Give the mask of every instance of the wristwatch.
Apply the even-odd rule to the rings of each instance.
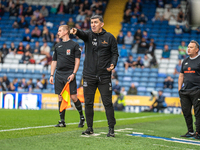
[[[77,74],[75,73],[71,73],[75,75]]]

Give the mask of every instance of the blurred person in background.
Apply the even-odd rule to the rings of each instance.
[[[150,108],[150,111],[154,111],[154,108],[158,109],[157,110],[158,113],[159,111],[160,110],[167,107],[167,105],[165,101],[165,96],[163,96],[163,91],[161,90],[159,91],[158,92],[158,96]]]
[[[134,83],[131,83],[131,85],[127,93],[127,95],[137,95],[137,88],[136,88]]]
[[[41,30],[37,27],[39,26],[34,26],[36,27],[32,30],[31,35],[31,37],[34,37],[39,38],[41,35]]]
[[[187,45],[186,47],[184,40],[183,42],[182,40],[181,45],[180,44],[178,48],[179,52],[179,55],[178,56],[179,60],[186,58],[187,53],[186,55],[187,47]]]
[[[114,110],[121,111],[123,111],[125,106],[126,106],[125,100],[125,96],[118,91],[115,91],[115,93],[117,97],[117,98],[114,104],[113,103]]]
[[[14,54],[15,55],[17,50],[14,44],[14,42],[11,42],[11,44],[9,50],[9,54]]]
[[[10,82],[6,75],[5,76],[4,74],[3,79],[1,84],[2,88],[3,91],[7,91],[8,90],[10,86]]]
[[[176,66],[174,70],[174,75],[177,74],[179,74],[181,70],[182,61],[180,59],[179,62]]]
[[[164,84],[164,87],[162,88],[168,88],[173,89],[173,85],[174,81],[172,77],[168,76],[167,75],[167,79],[166,77],[163,84]]]
[[[3,55],[1,55],[3,59],[3,62],[6,56],[9,52],[9,48],[8,50],[6,43],[4,43],[2,48],[0,48],[0,53]]]
[[[17,54],[24,54],[25,50],[25,48],[23,44],[23,42],[20,42],[17,48]]]
[[[117,36],[117,40],[118,44],[124,44],[124,38],[123,31],[120,31],[119,35]]]
[[[170,55],[169,45],[168,47],[168,45],[164,45],[164,49],[162,53],[162,59],[169,59]]]
[[[25,89],[27,86],[26,79],[24,78],[23,77],[19,83],[19,89]]]

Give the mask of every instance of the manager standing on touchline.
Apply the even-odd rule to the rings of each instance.
[[[181,135],[181,137],[193,137],[196,139],[200,139],[200,57],[198,53],[199,51],[199,43],[193,40],[189,43],[188,48],[188,53],[189,57],[188,57],[183,60],[181,69],[178,81],[178,87],[181,104],[183,114],[187,125],[188,131],[185,135]],[[192,106],[193,105],[196,121],[196,131],[194,134],[193,125],[193,121],[191,112]]]
[[[109,131],[107,135],[109,137],[115,137],[114,130],[114,126],[116,122],[114,115],[114,110],[112,102],[112,91],[111,76],[111,72],[117,64],[118,57],[118,53],[117,42],[114,36],[110,33],[106,32],[103,28],[104,23],[102,17],[98,15],[95,15],[90,18],[91,24],[91,30],[85,31],[74,28],[70,29],[70,33],[74,34],[84,41],[85,45],[85,56],[83,74],[83,86],[84,90],[85,106],[86,121],[88,127],[86,131],[82,132],[82,134],[93,134],[93,121],[94,111],[93,109],[95,92],[97,88],[99,89],[102,99],[104,107],[105,107],[106,115],[108,121]]]

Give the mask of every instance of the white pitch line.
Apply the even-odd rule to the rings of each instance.
[[[189,141],[196,142],[200,144],[200,142],[198,141],[197,141],[186,139],[180,138],[172,137],[170,138],[175,139],[185,141]]]
[[[153,144],[153,145],[165,147],[172,148],[181,149],[185,149],[185,148],[181,148],[172,146],[163,145],[157,144]],[[187,147],[186,150],[194,150],[192,149],[187,149]]]
[[[18,128],[10,129],[0,130],[0,132],[14,131],[21,130],[34,129],[39,128],[43,128],[52,127],[55,125],[48,125],[44,126],[40,126],[30,127]],[[166,116],[168,115],[150,115],[152,116],[147,116],[137,117],[129,118],[125,118],[115,119],[118,121],[128,120],[137,119],[141,119],[155,117],[159,117]],[[77,124],[80,122],[76,122],[72,123],[68,123],[65,125],[72,125]],[[100,122],[104,122],[108,120],[96,120],[98,121],[94,121],[94,123]]]

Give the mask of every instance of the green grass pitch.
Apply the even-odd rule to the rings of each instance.
[[[95,112],[94,119],[94,131],[95,135],[91,136],[82,136],[81,132],[87,128],[86,123],[84,128],[78,128],[79,116],[77,111],[73,110],[66,111],[66,122],[68,125],[64,128],[56,128],[52,126],[58,123],[59,117],[58,110],[10,110],[0,109],[0,150],[55,150],[59,149],[72,150],[127,150],[131,149],[135,150],[139,149],[144,150],[161,150],[165,149],[174,150],[174,149],[181,150],[196,150],[200,149],[200,146],[182,143],[178,143],[155,139],[131,136],[129,135],[134,132],[144,133],[145,135],[149,135],[169,138],[173,137],[180,138],[180,134],[185,134],[187,130],[183,116],[179,115],[155,113],[135,113],[115,112],[115,116],[117,121],[115,128],[116,138],[106,137],[108,131],[108,127],[106,119],[105,112]],[[192,141],[200,141],[198,140],[188,139]]]

